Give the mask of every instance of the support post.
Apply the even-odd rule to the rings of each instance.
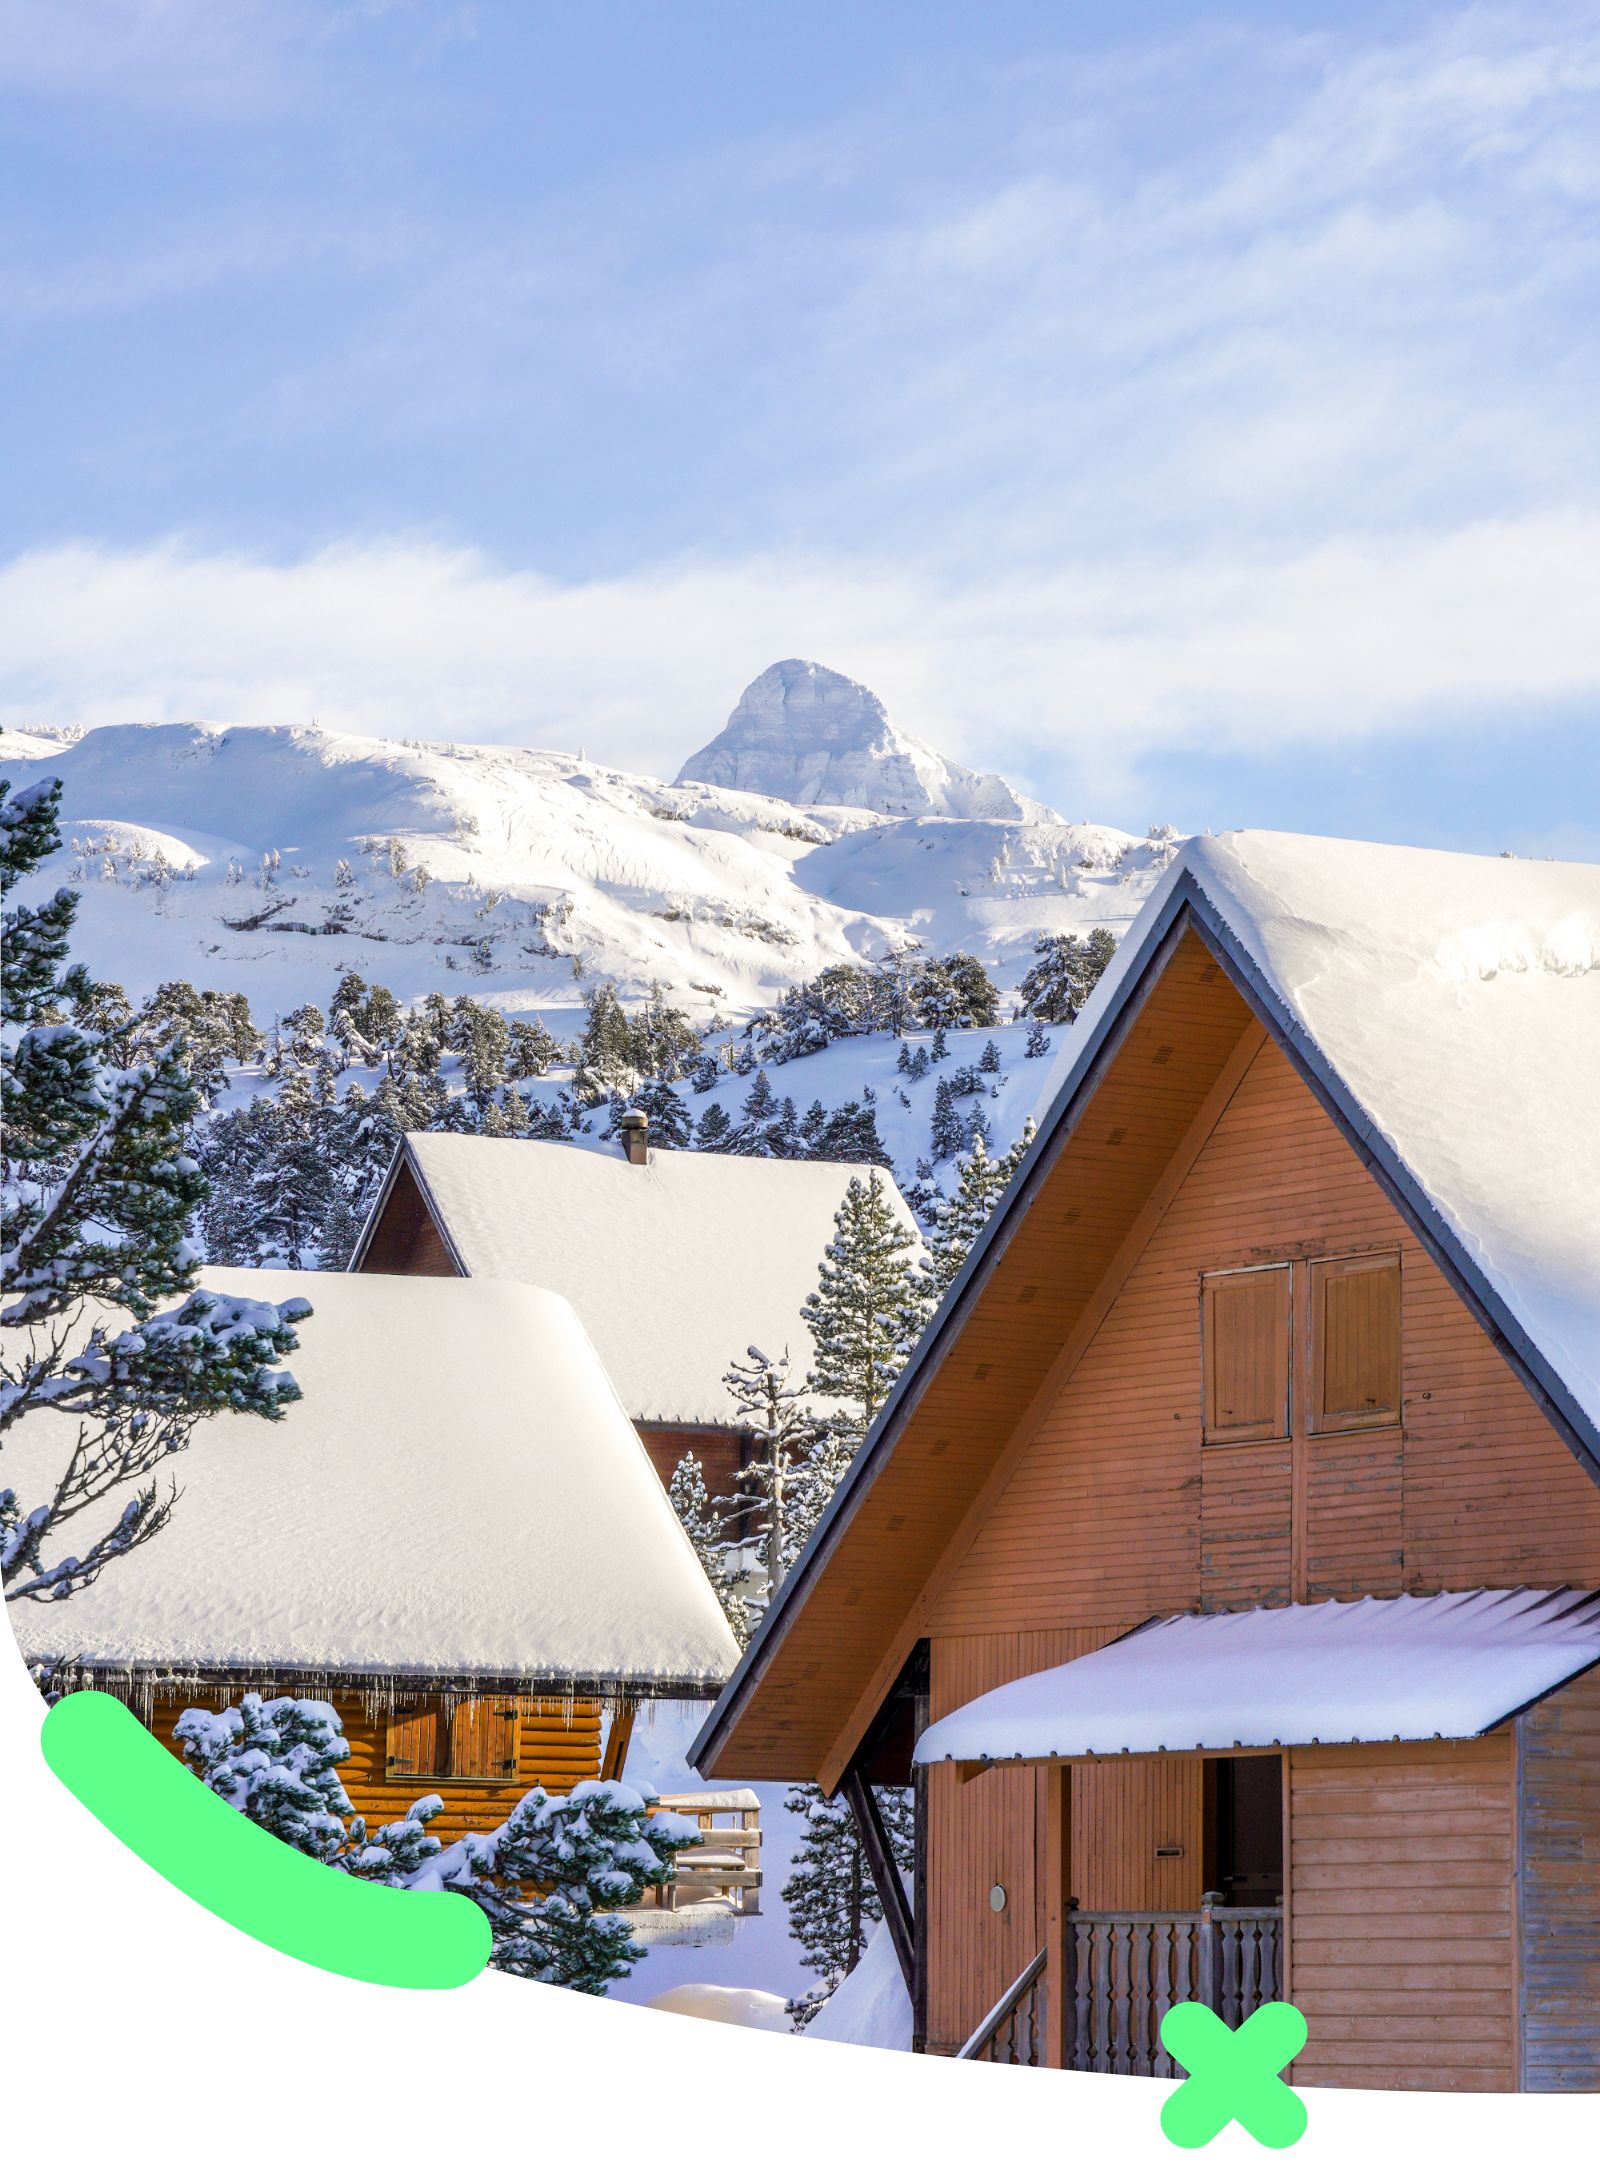
[[[609,1781],[621,1780],[636,1715],[636,1704],[631,1700],[623,1700],[613,1713],[607,1737],[601,1770],[602,1778]]]
[[[914,1993],[917,1985],[913,1917],[900,1872],[895,1863],[876,1798],[857,1761],[853,1760],[839,1783],[851,1812],[909,1995]]]
[[[1071,1765],[1054,1762],[1046,1767],[1046,1814],[1045,1890],[1047,1962],[1045,1973],[1044,2065],[1069,2070],[1073,2059],[1075,2003],[1074,1941],[1070,1927],[1071,1837]]]

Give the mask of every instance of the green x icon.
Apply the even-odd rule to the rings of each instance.
[[[1210,2008],[1194,2001],[1171,2006],[1160,2022],[1161,2045],[1190,2075],[1163,2105],[1160,2125],[1171,2142],[1186,2149],[1204,2146],[1235,2117],[1259,2144],[1284,2149],[1302,2137],[1308,2119],[1304,2103],[1278,2076],[1304,2046],[1308,2034],[1304,2017],[1293,2005],[1276,2002],[1259,2007],[1237,2030],[1230,2030]]]

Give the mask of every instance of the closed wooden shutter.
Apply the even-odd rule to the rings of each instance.
[[[1398,1255],[1386,1254],[1314,1262],[1311,1267],[1313,1352],[1312,1430],[1323,1431],[1398,1423],[1401,1411],[1401,1273]]]
[[[1288,1435],[1290,1270],[1286,1265],[1207,1275],[1202,1284],[1205,1439],[1210,1442],[1273,1439]]]
[[[392,1780],[431,1780],[444,1774],[447,1764],[445,1745],[447,1734],[444,1708],[437,1698],[422,1698],[397,1703],[387,1718],[385,1762],[386,1777]]]
[[[515,1779],[517,1768],[518,1722],[516,1699],[508,1697],[483,1697],[458,1702],[453,1708],[449,1777],[497,1784]]]

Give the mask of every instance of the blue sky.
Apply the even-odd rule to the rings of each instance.
[[[1071,814],[1194,826],[1260,823],[1522,851],[1600,855],[1600,18],[1592,6],[1500,9],[887,4],[539,6],[212,0],[0,0],[0,712],[18,722],[205,716],[549,744],[664,773],[716,729],[744,682],[775,657],[803,653],[870,682],[901,721],[968,761],[1000,767]]]

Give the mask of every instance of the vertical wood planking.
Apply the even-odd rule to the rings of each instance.
[[[1534,2092],[1600,2091],[1600,1671],[1579,1677],[1519,1720],[1521,1843],[1521,2012],[1524,2086]]]

